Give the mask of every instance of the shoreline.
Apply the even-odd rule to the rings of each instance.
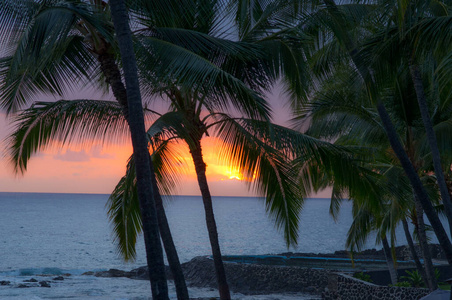
[[[274,264],[274,260],[281,257],[292,258],[300,257],[313,258],[335,258],[341,260],[347,257],[347,265],[350,254],[346,251],[337,251],[333,253],[298,253],[288,252],[279,254],[259,255],[257,257],[269,258],[273,264],[267,262],[251,263],[224,260],[225,268],[231,291],[247,295],[262,295],[287,293],[306,294],[316,297],[320,297],[328,287],[328,282],[332,274],[345,273],[351,274],[362,271],[358,269],[346,270],[339,268],[334,269],[316,268],[311,266],[289,265]],[[194,287],[216,289],[217,285],[212,259],[208,256],[197,256],[182,265],[188,286]],[[147,267],[142,267],[129,271],[113,270],[86,274],[101,277],[125,277],[140,280],[148,280]],[[370,249],[354,255],[354,259],[384,260],[383,250]],[[405,260],[409,249],[405,246],[399,246],[396,250]],[[386,261],[383,266],[378,272],[387,272]],[[172,280],[172,276],[168,266],[167,269],[168,280]],[[439,249],[439,245],[430,245],[434,249]],[[441,256],[440,251],[437,256]]]
[[[369,288],[369,284],[343,274],[343,270],[321,269],[310,267],[248,263],[225,261],[225,267],[230,287],[235,299],[253,300],[258,299],[272,300],[281,299],[287,300],[304,299],[328,299],[337,292],[331,292],[331,281],[335,280],[341,284],[347,283],[349,287],[342,290],[353,290],[355,286],[365,285],[360,288],[385,289],[392,289],[382,285],[373,285]],[[146,296],[148,281],[147,267],[140,267],[129,271],[114,269],[106,271],[91,271],[83,273],[64,274],[65,270],[55,268],[55,272],[63,272],[59,274],[43,274],[38,272],[27,274],[11,274],[0,279],[0,291],[7,292],[8,288],[27,290],[43,293],[56,293],[62,289],[72,293],[78,293],[79,289],[73,290],[75,283],[83,282],[84,289],[99,290],[93,286],[100,285],[106,292],[115,293],[110,285],[114,282],[120,282],[126,290],[135,286]],[[198,256],[187,262],[182,264],[192,300],[204,300],[217,299],[217,286],[213,262],[209,256]],[[333,253],[294,253],[290,252],[257,256],[273,258],[277,257],[294,258],[301,256],[315,259],[320,258],[350,258],[347,251],[337,251]],[[376,259],[381,259],[381,250],[370,249],[354,256]],[[170,298],[173,299],[175,295],[174,285],[169,267],[166,267],[170,287],[173,291]],[[402,293],[424,293],[425,291],[406,290]],[[397,251],[404,253],[406,246],[400,246]],[[378,272],[387,272],[387,270],[382,270]],[[347,272],[351,275],[354,272]]]

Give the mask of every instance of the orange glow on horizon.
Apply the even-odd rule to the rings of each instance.
[[[5,152],[0,153],[0,192],[33,192],[56,193],[100,193],[107,194],[111,193],[118,182],[125,173],[127,161],[132,153],[132,148],[128,138],[118,140],[114,143],[105,143],[98,141],[73,142],[68,145],[64,145],[60,142],[55,142],[32,156],[28,163],[27,170],[23,175],[14,173],[13,169]],[[230,166],[219,154],[220,141],[214,137],[207,137],[202,140],[203,157],[207,167],[207,178],[212,195],[219,196],[255,196],[246,183],[251,180],[239,171]],[[174,145],[179,159],[173,163],[174,169],[181,176],[174,194],[187,195],[200,195],[199,188],[191,156],[184,142]],[[0,139],[2,151],[6,146],[5,139],[12,130],[11,125],[4,115],[0,113]]]
[[[7,158],[0,159],[0,192],[42,192],[75,193],[110,193],[120,179],[124,175],[127,162],[132,152],[131,143],[115,144],[104,144],[94,141],[79,143],[73,143],[69,146],[64,146],[58,142],[33,155],[29,161],[27,171],[22,175],[15,175],[12,166],[8,163]],[[249,195],[248,186],[242,182],[248,179],[238,170],[233,168],[222,161],[218,154],[218,140],[213,137],[208,137],[202,140],[203,157],[207,167],[206,175],[213,195],[229,195],[234,196]],[[200,194],[192,159],[187,147],[184,143],[180,143],[175,146],[179,155],[179,161],[174,162],[174,168],[180,175],[180,180],[175,193],[194,195]]]

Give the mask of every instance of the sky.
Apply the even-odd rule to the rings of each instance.
[[[25,174],[16,174],[7,156],[5,139],[12,131],[11,121],[7,119],[5,113],[0,111],[0,192],[36,192],[59,193],[96,193],[107,194],[112,192],[119,179],[124,175],[126,163],[132,151],[130,143],[104,145],[99,142],[95,142],[62,148],[58,145],[43,150],[32,157]],[[241,178],[240,174],[223,163],[218,158],[218,141],[212,137],[202,139],[204,158],[207,165],[207,175],[212,195],[221,196],[252,196],[256,195]],[[180,180],[175,193],[181,195],[200,195],[199,190],[188,150],[181,146],[180,151],[182,157],[187,163],[181,174]],[[267,96],[275,113],[274,123],[285,125],[290,118],[290,114],[284,96],[277,90]],[[111,100],[111,95],[99,95],[90,90],[79,91],[76,95],[65,99],[79,99],[96,97]],[[328,197],[328,193],[322,193],[320,197]],[[48,101],[53,99],[44,98],[38,100]]]

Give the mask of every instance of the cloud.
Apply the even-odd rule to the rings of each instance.
[[[58,152],[58,154],[54,155],[53,158],[57,160],[73,162],[86,162],[90,161],[90,157],[86,152],[85,150],[77,151],[73,151],[68,149],[65,153]]]
[[[103,159],[115,159],[115,155],[103,152],[103,149],[101,145],[96,145],[91,148],[90,153],[91,157]]]

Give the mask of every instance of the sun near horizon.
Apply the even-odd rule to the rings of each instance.
[[[124,175],[127,162],[132,152],[132,148],[130,143],[103,145],[99,142],[86,142],[82,144],[76,144],[66,147],[55,145],[33,155],[28,164],[27,171],[23,174],[15,174],[12,164],[8,160],[7,156],[3,155],[0,160],[0,192],[33,192],[66,193],[95,193],[108,194],[112,192],[119,179]],[[204,158],[207,165],[207,174],[213,195],[230,196],[255,196],[242,181],[247,180],[240,171],[227,165],[218,158],[217,140],[213,136],[202,139]],[[180,162],[174,162],[178,171],[180,180],[175,190],[176,194],[185,195],[200,195],[193,164],[189,152],[181,143],[177,150],[180,157]],[[10,130],[2,130],[0,137],[3,151],[7,145],[4,141]],[[6,119],[2,116],[0,125],[3,129],[8,127]]]

